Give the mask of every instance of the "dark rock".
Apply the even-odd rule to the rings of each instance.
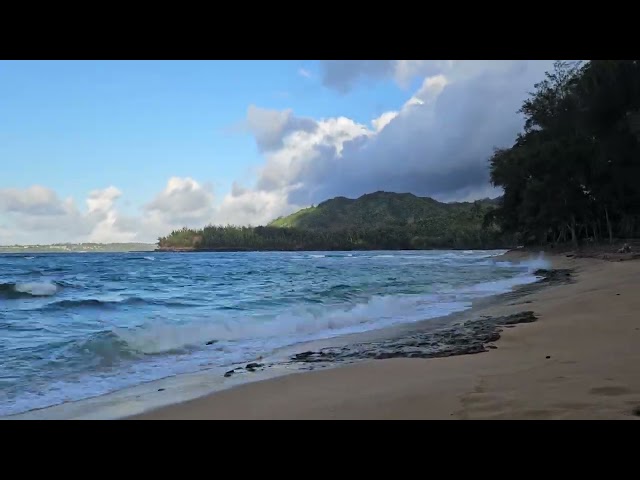
[[[547,356],[544,358],[549,359],[551,358],[551,356]]]
[[[256,363],[248,363],[245,368],[248,370],[252,369],[256,369],[262,367],[263,365],[264,364]]]
[[[235,369],[228,371],[224,374],[224,377],[230,377],[235,373]]]
[[[557,283],[568,283],[571,279],[571,270],[565,269],[539,269],[534,271],[534,275],[544,277],[543,282],[556,284]]]
[[[216,340],[212,340],[207,342],[206,343],[207,347],[208,346],[213,344],[216,343]]]
[[[498,340],[499,340],[500,336],[499,332],[492,332],[492,334],[488,337],[487,341],[490,342],[494,342]]]
[[[640,406],[636,407],[632,410],[633,415],[638,416],[640,417]]]
[[[620,293],[617,293],[616,296],[620,296]]]
[[[160,392],[165,391],[165,388],[160,388],[156,391]]]
[[[305,359],[315,354],[311,351],[306,351],[308,352],[304,352],[296,354],[294,357],[299,360]]]
[[[351,363],[355,361],[367,359],[416,358],[432,358],[475,354],[498,348],[493,343],[500,339],[502,328],[513,328],[516,324],[533,322],[538,319],[532,311],[526,311],[511,315],[496,317],[487,316],[459,323],[444,325],[440,328],[417,332],[397,338],[361,344],[354,344],[343,347],[334,347],[324,348],[315,352],[309,351],[294,355],[289,359],[294,363],[298,362],[305,364],[304,369],[309,368],[310,364],[321,364],[323,367],[335,362]]]
[[[534,322],[538,319],[532,311],[526,311],[515,314],[497,318],[496,325],[513,325],[523,323],[530,323]]]

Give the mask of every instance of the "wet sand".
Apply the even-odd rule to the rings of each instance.
[[[640,297],[637,293],[640,282],[640,261],[615,262],[592,258],[580,258],[557,255],[550,257],[555,267],[573,269],[573,282],[546,288],[472,311],[474,315],[492,317],[534,311],[538,321],[501,328],[500,339],[491,344],[492,348],[482,353],[441,358],[395,358],[383,360],[371,360],[324,370],[298,373],[246,384],[192,400],[160,408],[131,418],[136,419],[640,419],[640,370]],[[505,259],[517,261],[530,255],[518,251],[506,253]]]

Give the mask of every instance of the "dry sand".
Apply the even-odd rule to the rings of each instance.
[[[504,329],[496,349],[481,354],[431,359],[397,359],[372,361],[320,371],[299,373],[244,385],[183,403],[165,407],[131,418],[138,419],[640,419],[634,412],[640,405],[640,261],[613,262],[589,258],[571,258],[556,256],[551,258],[555,268],[575,268],[575,282],[540,290],[512,302],[487,308],[477,314],[508,314],[531,309],[540,317],[537,322]],[[506,255],[515,261],[525,253],[511,252]]]

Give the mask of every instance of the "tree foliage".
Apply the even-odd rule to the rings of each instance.
[[[612,61],[593,60],[588,62],[557,62],[522,105],[521,112],[525,117],[524,131],[519,134],[511,148],[496,150],[490,161],[491,181],[505,190],[499,208],[490,215],[504,231],[515,234],[525,243],[574,242],[607,240],[612,242],[614,237],[631,238],[640,233],[638,218],[640,202],[640,62],[636,60]]]
[[[545,243],[597,241],[637,237],[640,229],[640,60],[593,60],[586,62],[556,62],[553,69],[537,84],[520,109],[525,121],[524,128],[511,147],[495,150],[489,163],[492,184],[503,189],[504,195],[497,201],[446,204],[408,194],[376,192],[355,200],[339,197],[275,220],[265,228],[209,226],[201,230],[181,229],[159,240],[159,246],[166,249],[251,250],[341,250],[366,249],[489,248],[509,247],[516,243]]]
[[[505,244],[498,227],[490,222],[484,225],[485,214],[497,206],[494,200],[447,204],[409,194],[400,194],[385,192],[376,192],[354,200],[340,197],[326,201],[317,206],[304,209],[290,216],[277,219],[265,227],[208,226],[201,230],[184,229],[172,232],[169,236],[159,239],[159,246],[164,249],[213,250],[359,250],[382,249],[477,248],[496,248]]]

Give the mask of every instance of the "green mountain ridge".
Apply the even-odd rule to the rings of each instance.
[[[487,214],[497,208],[499,199],[485,199],[472,202],[443,203],[428,197],[419,197],[410,193],[398,193],[379,191],[353,199],[337,197],[274,220],[267,225],[262,227],[208,226],[201,230],[184,229],[175,231],[159,240],[159,250],[178,251],[207,250],[229,251],[256,250],[311,250],[440,249],[502,248],[506,243],[500,231],[494,224],[485,221]]]
[[[314,230],[339,230],[357,228],[364,228],[368,229],[397,227],[433,221],[437,219],[458,221],[464,224],[477,220],[472,213],[483,213],[497,205],[498,199],[485,199],[474,202],[463,202],[443,203],[428,197],[419,197],[413,194],[378,191],[353,199],[345,197],[336,197],[325,201],[315,206],[300,210],[288,216],[276,219],[267,225],[272,227],[309,229]]]

